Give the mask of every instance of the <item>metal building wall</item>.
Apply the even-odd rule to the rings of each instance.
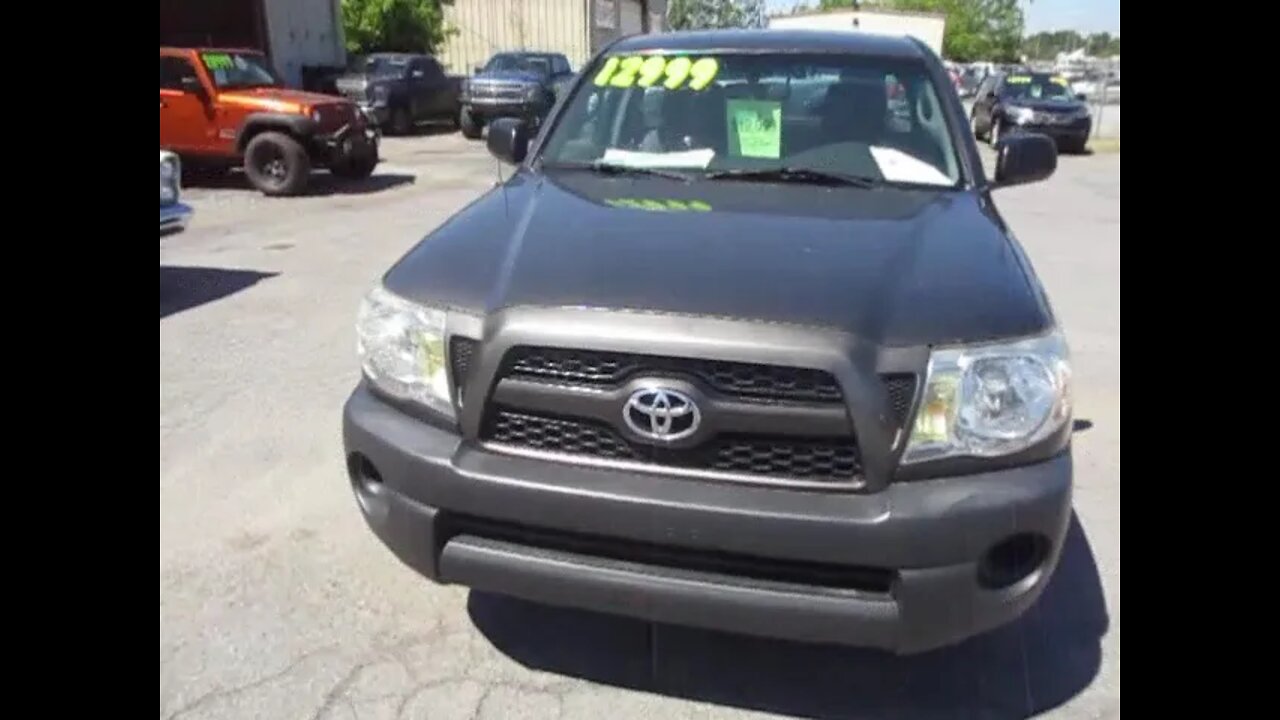
[[[302,85],[302,66],[341,66],[345,64],[344,40],[339,5],[340,0],[265,0],[265,15],[273,64],[291,86],[298,87]]]
[[[449,72],[470,75],[476,66],[484,64],[494,52],[513,50],[537,50],[565,53],[576,70],[590,55],[587,34],[587,0],[458,0],[445,9],[446,21],[459,32],[445,43],[438,56]]]

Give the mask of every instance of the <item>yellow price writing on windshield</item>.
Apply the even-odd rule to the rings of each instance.
[[[1031,82],[1031,78],[1028,76],[1012,76],[1007,79],[1008,84],[1028,84]]]
[[[1050,82],[1058,84],[1064,86],[1068,85],[1068,81],[1063,77],[1054,77],[1050,79]]]
[[[230,69],[234,66],[230,55],[223,53],[203,53],[202,58],[206,66],[209,70]]]
[[[660,82],[665,89],[674,90],[684,86],[696,91],[707,88],[719,73],[719,62],[713,57],[704,57],[694,60],[686,56],[634,55],[623,57],[609,57],[594,78],[594,85],[624,88],[635,86],[647,88]]]
[[[663,212],[695,211],[704,212],[710,211],[712,207],[707,203],[697,200],[690,200],[686,201],[671,199],[621,198],[605,200],[606,204],[615,207],[623,207],[643,210]]]

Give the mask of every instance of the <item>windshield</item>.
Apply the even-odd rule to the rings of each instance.
[[[701,55],[642,54],[605,57],[584,72],[585,79],[546,141],[542,161],[551,166],[596,162],[633,167],[678,169],[685,172],[718,174],[722,171],[815,170],[883,181],[948,186],[960,182],[959,163],[952,140],[954,134],[940,110],[939,95],[921,61],[823,54],[752,54],[718,53]]]
[[[281,85],[280,81],[263,56],[249,53],[221,52],[203,52],[199,55],[214,83],[220,89],[226,89],[273,86]]]
[[[1001,93],[1002,98],[1012,100],[1026,99],[1043,100],[1074,100],[1074,95],[1069,88],[1065,79],[1059,78],[1037,78],[1030,76],[1011,76],[1005,80],[1004,88]]]
[[[494,55],[484,68],[484,72],[503,72],[508,71],[533,72],[545,75],[550,73],[550,58],[543,56],[507,54]]]
[[[403,56],[371,55],[355,58],[350,64],[349,69],[353,72],[359,74],[383,76],[390,75],[402,75],[409,62],[409,58]]]

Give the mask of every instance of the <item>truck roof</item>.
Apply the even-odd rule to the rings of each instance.
[[[844,53],[901,58],[924,58],[924,53],[920,42],[907,36],[897,36],[855,31],[803,29],[752,29],[748,30],[709,30],[687,31],[631,36],[618,41],[610,50],[628,52],[641,52],[654,50],[745,51]]]

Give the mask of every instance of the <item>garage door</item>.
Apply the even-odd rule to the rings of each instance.
[[[640,0],[621,0],[620,5],[620,33],[624,35],[643,33],[643,9]]]

